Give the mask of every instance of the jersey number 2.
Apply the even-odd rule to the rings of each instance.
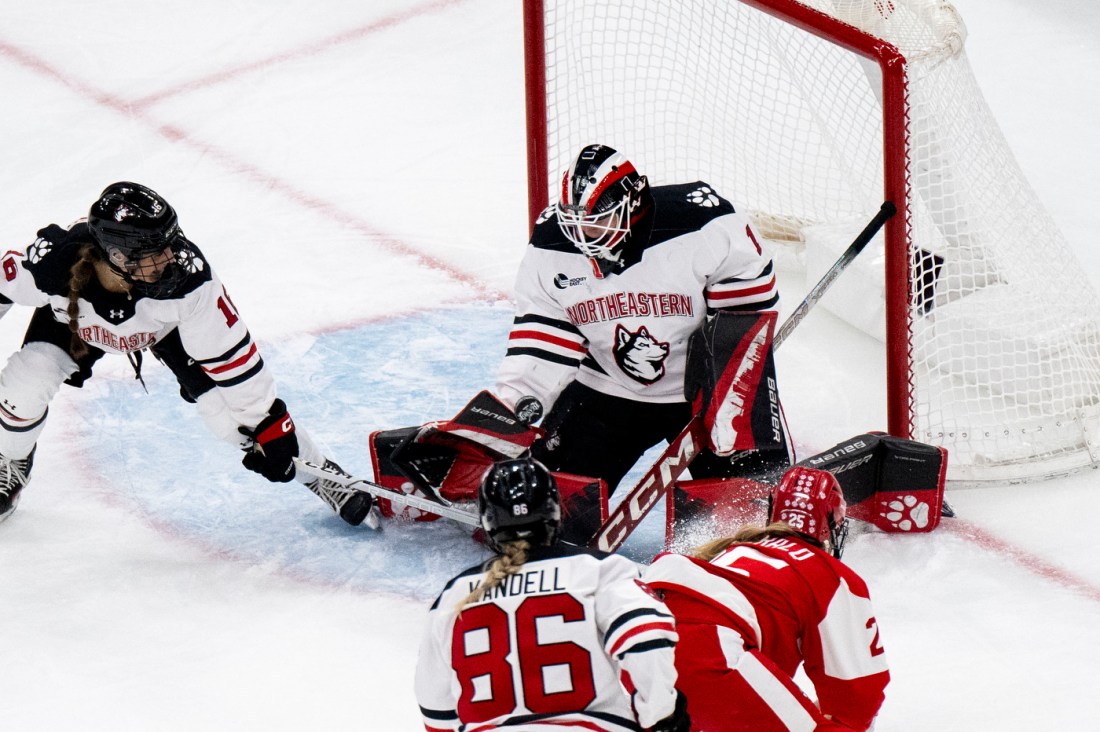
[[[585,621],[584,606],[572,596],[565,593],[527,597],[515,611],[516,656],[522,681],[522,703],[533,714],[549,714],[582,710],[596,698],[590,653],[583,647],[573,642],[538,643],[538,624],[559,616],[564,623]],[[465,608],[455,625],[452,646],[452,665],[462,688],[458,705],[459,717],[466,721],[483,721],[512,714],[519,706],[512,665],[508,658],[511,651],[510,617],[507,611],[494,603]],[[547,691],[544,685],[544,674],[551,666],[566,673],[553,674],[555,678],[569,678],[571,688]],[[476,650],[466,648],[466,639],[479,638]]]

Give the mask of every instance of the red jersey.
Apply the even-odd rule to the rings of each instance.
[[[869,728],[883,701],[889,675],[883,648],[865,582],[851,569],[821,549],[796,538],[768,538],[757,543],[733,545],[708,563],[677,554],[660,554],[643,577],[650,586],[660,590],[678,625],[705,624],[734,629],[744,640],[745,649],[755,649],[791,678],[801,663],[814,686],[821,712],[847,727],[862,730]]]

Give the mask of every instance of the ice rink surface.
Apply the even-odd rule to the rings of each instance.
[[[233,296],[297,420],[352,472],[369,474],[368,432],[450,417],[493,377],[510,321],[509,290],[527,233],[521,15],[515,0],[142,3],[114,0],[92,4],[41,0],[5,9],[0,38],[1,246],[22,249],[45,224],[77,220],[108,182],[136,179],[166,196]],[[0,527],[0,730],[413,730],[421,728],[411,686],[423,614],[442,582],[485,553],[453,525],[388,525],[379,535],[346,526],[298,484],[273,486],[236,465],[240,456],[205,432],[163,368],[149,360],[146,395],[123,358],[105,358],[84,390],[64,389],[54,403],[20,509]],[[1095,531],[1098,475],[1091,471],[1055,481],[948,492],[959,517],[928,536],[861,534],[851,540],[846,558],[869,583],[893,677],[876,730],[1095,730],[1099,724],[1100,542]],[[1100,181],[1100,8],[1082,0],[1038,4],[1014,0],[957,0],[969,30],[968,54],[984,92],[1029,179],[1074,246],[1094,285],[1100,284],[1100,250],[1095,243]],[[840,358],[817,358],[820,347],[842,337],[873,374],[881,349],[824,312],[814,312],[777,358],[787,415],[802,450],[818,451],[848,436],[884,426],[882,399]],[[30,312],[18,307],[0,321],[0,359],[17,348]],[[661,547],[658,515],[624,549],[645,562]]]

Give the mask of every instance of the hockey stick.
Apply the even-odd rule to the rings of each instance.
[[[480,526],[480,518],[471,512],[438,503],[431,500],[408,494],[401,493],[369,481],[354,477],[341,471],[298,458],[294,458],[296,469],[306,473],[354,490],[362,490],[374,496],[402,505],[414,508],[470,526],[476,527]]]
[[[839,276],[873,238],[881,227],[896,213],[896,206],[890,201],[884,201],[879,211],[811,290],[778,330],[774,338],[773,348],[778,347],[804,318],[809,311],[823,296]]]
[[[641,479],[623,498],[598,530],[588,545],[606,552],[616,551],[695,458],[707,438],[702,415],[700,411],[694,415],[680,434],[673,440]],[[897,212],[893,202],[885,201],[877,213],[787,319],[773,338],[773,349],[777,348],[821,298],[841,273],[867,245],[887,220]]]

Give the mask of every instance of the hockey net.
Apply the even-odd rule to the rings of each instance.
[[[1100,461],[1100,303],[1060,232],[1032,191],[992,117],[965,57],[965,27],[953,6],[938,0],[525,0],[530,220],[548,204],[570,159],[585,144],[601,141],[623,151],[655,184],[705,180],[750,215],[767,238],[796,248],[822,245],[838,254],[887,198],[900,210],[886,226],[878,279],[883,315],[876,329],[885,342],[889,433],[947,447],[952,481],[1021,480],[1065,473]]]

